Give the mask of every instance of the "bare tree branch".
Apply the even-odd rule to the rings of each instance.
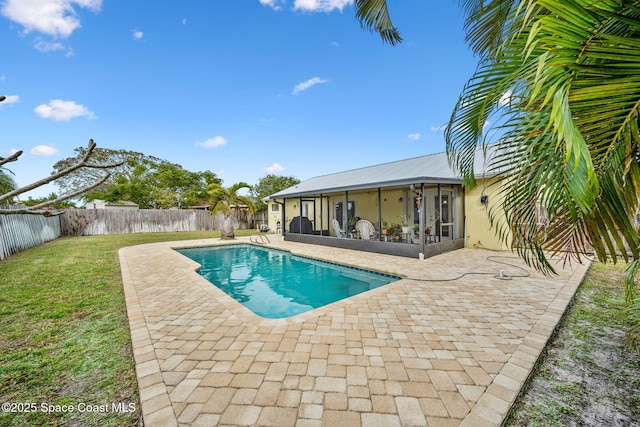
[[[31,207],[25,207],[27,208],[15,209],[0,209],[0,215],[24,214],[37,215],[48,217],[52,216],[56,216],[62,214],[65,210],[57,210],[53,211],[43,210],[35,210]]]
[[[6,158],[0,157],[0,166],[4,165],[3,164],[15,161],[17,161],[19,156],[23,154],[23,151],[21,150],[14,153],[8,157]]]
[[[31,210],[41,209],[45,207],[50,206],[77,196],[89,191],[97,187],[109,179],[111,173],[107,173],[103,178],[93,184],[83,188],[79,190],[57,198],[54,200],[46,201],[36,205],[30,207]]]
[[[48,177],[0,196],[0,203],[16,196],[34,189],[51,182],[76,170],[83,167],[92,168],[109,168],[118,166],[123,164],[123,162],[115,163],[107,165],[99,165],[89,164],[88,162],[96,146],[95,142],[90,138],[86,153],[81,160],[77,163],[65,169],[53,174]],[[88,187],[82,191],[86,191],[94,187]]]

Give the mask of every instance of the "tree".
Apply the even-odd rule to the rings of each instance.
[[[156,184],[155,198],[158,205],[163,208],[182,208],[195,205],[200,199],[207,198],[207,186],[210,184],[221,184],[223,181],[210,171],[200,172],[193,172],[183,169],[183,167],[177,164],[167,162],[163,162],[157,166],[154,176]]]
[[[142,208],[184,208],[195,204],[201,199],[207,198],[207,185],[222,182],[212,171],[194,172],[186,170],[180,165],[156,157],[133,151],[109,149],[97,149],[96,154],[96,161],[105,163],[116,161],[122,162],[121,166],[114,169],[112,177],[90,192],[84,193],[83,198],[85,202],[95,199],[110,201],[126,200],[134,202]],[[80,174],[70,174],[59,181],[58,186],[62,189],[73,189],[84,185],[91,176]],[[66,158],[53,165],[56,170],[63,169],[75,161],[84,154],[84,149],[76,148],[74,157]]]
[[[252,187],[250,193],[253,197],[256,210],[259,211],[266,209],[266,205],[263,201],[263,199],[273,194],[297,184],[301,182],[298,178],[291,176],[280,176],[272,174],[267,174],[259,180],[257,184]]]
[[[213,215],[221,211],[225,217],[221,233],[221,239],[234,239],[235,237],[233,222],[231,216],[234,209],[238,209],[243,205],[249,207],[252,211],[254,208],[252,198],[239,194],[239,191],[244,189],[248,190],[251,188],[248,184],[241,182],[228,187],[224,187],[218,183],[209,184],[208,191]]]
[[[637,1],[535,0],[518,1],[492,0],[460,0],[466,15],[467,41],[479,57],[478,68],[463,90],[445,133],[450,162],[461,172],[467,185],[474,186],[473,154],[478,146],[484,146],[495,130],[500,136],[498,155],[490,161],[490,168],[498,177],[497,185],[500,197],[489,213],[500,237],[510,240],[521,257],[539,270],[554,272],[545,252],[580,258],[584,246],[591,245],[600,260],[617,262],[619,252],[623,259],[630,262],[625,279],[626,297],[635,325],[632,329],[636,343],[640,342],[640,304],[635,277],[640,269],[640,241],[632,216],[637,212],[640,193],[640,167],[638,159],[640,136],[640,56],[640,12]],[[365,11],[365,3],[387,4],[372,0],[355,3],[361,12],[375,17],[375,7]],[[484,127],[489,121],[500,125],[488,129]],[[385,25],[378,32],[389,29],[390,23]],[[545,212],[541,222],[540,208]]]
[[[60,197],[56,193],[52,192],[48,196],[44,197],[36,198],[29,197],[26,201],[20,201],[21,204],[25,206],[33,206],[50,201],[56,200]],[[52,206],[55,209],[60,209],[73,208],[76,206],[67,200],[57,203]]]
[[[17,185],[14,179],[10,174],[12,172],[5,168],[0,168],[0,194],[2,194],[15,190]]]
[[[98,148],[93,155],[93,163],[98,164],[111,164],[116,163],[120,165],[112,169],[112,175],[100,185],[94,188],[93,191],[84,193],[82,199],[86,201],[97,199],[108,198],[113,187],[130,182],[136,183],[140,180],[144,180],[163,160],[159,158],[134,151],[103,148]],[[56,185],[63,191],[74,191],[85,186],[90,182],[94,182],[98,174],[95,170],[83,172],[79,171],[68,174],[56,181]],[[86,153],[86,148],[79,147],[74,150],[75,155],[58,161],[54,166],[54,171],[60,171],[79,161]],[[127,189],[119,188],[123,193],[127,193]]]
[[[495,220],[502,211],[506,219],[496,224],[501,237],[511,236],[519,255],[541,270],[554,271],[544,252],[562,253],[579,258],[583,247],[590,244],[600,260],[617,262],[618,252],[629,263],[625,283],[628,306],[635,305],[636,334],[640,333],[639,324],[636,273],[640,268],[640,240],[631,215],[637,212],[640,193],[640,166],[638,162],[640,90],[640,78],[636,71],[640,65],[640,14],[636,2],[528,1],[523,3],[499,2],[501,7],[483,9],[476,1],[467,1],[472,18],[468,21],[468,38],[481,59],[478,69],[465,88],[453,113],[446,135],[450,157],[470,183],[474,183],[470,151],[483,142],[487,131],[480,125],[493,115],[501,119],[504,136],[499,144],[499,155],[490,163],[501,183],[499,203],[490,214]],[[545,221],[539,222],[535,203],[544,209]]]
[[[79,170],[104,170],[114,168],[121,164],[117,163],[98,164],[90,163],[96,147],[95,142],[91,139],[88,144],[85,154],[77,161],[60,170],[53,173],[48,177],[22,187],[0,194],[0,203],[6,202],[22,194],[64,177]],[[41,209],[50,206],[55,205],[64,201],[78,196],[100,185],[110,177],[109,171],[107,173],[101,176],[96,176],[97,180],[86,184],[87,185],[77,190],[63,195],[53,200],[47,200],[41,203],[22,209],[0,209],[0,214],[33,214],[49,216],[53,214],[51,211]],[[23,152],[19,151],[6,158],[0,157],[0,168],[7,163],[17,161]]]
[[[104,200],[108,202],[129,201],[136,203],[141,209],[156,208],[156,203],[153,194],[154,188],[153,183],[149,177],[149,170],[145,167],[137,167],[129,176],[122,173],[116,173],[111,182],[108,186],[100,191],[96,191],[88,193],[84,196],[85,201],[96,200]]]

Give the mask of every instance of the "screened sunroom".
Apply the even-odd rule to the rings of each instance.
[[[429,257],[443,252],[465,247],[465,195],[461,179],[450,169],[445,152],[315,177],[269,196],[269,226],[283,234],[285,240],[412,257]],[[484,156],[478,156],[477,162],[484,164]]]

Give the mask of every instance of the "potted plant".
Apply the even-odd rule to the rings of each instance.
[[[402,231],[402,227],[401,225],[397,223],[393,223],[392,225],[391,223],[391,228],[394,240],[399,241],[401,238]]]
[[[406,214],[403,218],[402,225],[402,233],[408,235],[410,232],[411,228],[408,223],[406,216]]]
[[[425,229],[425,233],[430,236],[430,235],[434,234],[433,232],[433,228],[437,226],[440,220],[440,211],[436,209],[433,214],[431,218],[431,222],[429,226]]]

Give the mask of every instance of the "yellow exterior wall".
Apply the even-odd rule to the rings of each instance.
[[[350,202],[355,202],[355,215],[361,219],[365,219],[377,226],[378,218],[378,201],[377,190],[373,191],[363,192],[350,192],[348,198]],[[333,220],[335,216],[335,204],[342,201],[345,218],[342,219],[346,221],[346,199],[345,194],[340,194],[329,197],[331,210],[330,215],[330,219]],[[332,236],[333,234],[333,230],[331,230]]]
[[[266,213],[268,225],[271,232],[276,232],[277,228],[277,221],[282,221],[281,214],[282,216],[282,206],[278,204],[271,200],[267,201],[267,213]],[[277,205],[278,211],[273,211],[273,205]]]
[[[403,216],[403,208],[406,209],[406,200],[400,200],[405,194],[407,192],[396,188],[396,190],[382,190],[381,197],[381,215],[383,223],[385,222],[389,224],[397,224],[402,225],[405,219]]]
[[[355,202],[355,216],[370,221],[376,229],[380,231],[378,201],[378,191],[376,190],[357,192],[350,192],[348,197],[350,202]],[[400,224],[404,221],[403,214],[403,203],[407,202],[399,200],[406,196],[406,191],[398,189],[392,190],[381,190],[381,207],[380,211],[383,222]],[[335,213],[334,207],[337,202],[346,203],[346,196],[341,194],[330,197],[330,205],[332,210],[330,213],[330,219],[334,219]],[[332,227],[330,235],[334,235]],[[346,216],[346,206],[344,215]]]
[[[489,218],[489,209],[497,202],[498,198],[497,193],[498,187],[490,185],[489,180],[478,180],[478,185],[474,190],[465,189],[466,244],[466,247],[478,247],[496,250],[509,250],[510,246],[501,241],[496,234],[496,226],[492,227]],[[488,196],[488,203],[484,205],[481,201],[482,194]],[[504,217],[498,218],[498,222],[502,221]]]

